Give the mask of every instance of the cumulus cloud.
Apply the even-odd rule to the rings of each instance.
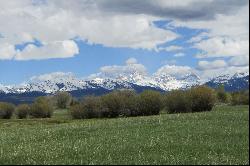
[[[114,65],[108,66],[104,66],[100,68],[100,73],[92,75],[89,77],[93,77],[97,75],[102,76],[113,78],[118,78],[122,75],[124,76],[128,76],[135,73],[146,76],[147,74],[147,70],[145,66],[139,63],[136,62],[138,61],[134,58],[129,58],[126,62],[126,64],[122,66]]]
[[[205,40],[204,40],[198,43],[196,43],[195,47],[204,51],[200,54],[198,56],[199,58],[216,57],[221,57],[236,56],[249,55],[249,41],[245,40],[234,40],[230,38],[220,37],[216,37]]]
[[[229,64],[232,66],[249,66],[249,56],[237,56],[239,57],[234,57],[230,59]]]
[[[198,63],[198,67],[201,71],[202,70],[217,69],[222,68],[227,66],[227,63],[223,60],[217,60],[213,61],[199,61]]]
[[[164,65],[157,70],[152,76],[158,76],[167,75],[172,76],[178,79],[181,79],[187,75],[195,74],[200,78],[202,82],[205,82],[212,78],[225,74],[233,75],[236,73],[249,72],[249,66],[231,66],[227,65],[223,60],[216,60],[211,62],[207,61],[203,61],[199,63],[200,69],[198,70],[194,68],[187,66],[169,65],[171,64]],[[115,78],[129,77],[133,79],[136,79],[133,74],[140,77],[139,80],[141,79],[140,75],[146,78],[150,77],[145,66],[137,62],[136,58],[129,58],[124,65],[117,66],[119,65],[104,66],[100,68],[100,72],[89,76],[84,79],[93,79],[101,77]],[[30,79],[31,82],[37,82],[49,80],[65,80],[69,79],[73,80],[77,77],[72,73],[54,72],[54,73],[39,75],[41,76],[35,76]]]
[[[124,0],[120,1],[114,0],[104,0],[100,1],[88,0],[76,0],[72,1],[64,0],[13,0],[11,1],[0,1],[0,21],[3,23],[0,28],[0,34],[5,37],[0,39],[0,43],[7,43],[11,46],[6,46],[5,50],[1,47],[1,51],[5,53],[1,55],[1,59],[12,58],[14,53],[12,48],[16,45],[34,41],[35,39],[40,41],[45,45],[54,45],[50,43],[67,41],[76,37],[90,44],[101,44],[108,47],[122,47],[138,49],[158,50],[160,45],[173,40],[180,36],[170,30],[158,28],[153,22],[159,20],[173,20],[172,24],[175,26],[180,26],[203,29],[209,29],[209,37],[227,36],[239,45],[245,45],[244,43],[248,41],[249,17],[248,11],[249,9],[247,0],[186,0],[185,2],[181,0],[172,1],[164,0]],[[200,50],[208,51],[203,46],[197,45]],[[172,51],[177,48],[169,47],[166,51]],[[65,57],[65,53],[61,53],[58,57]],[[48,46],[43,48],[43,50],[48,49],[52,48]],[[23,51],[30,50],[30,46]],[[51,54],[52,59],[55,54]],[[28,54],[25,52],[19,54]],[[35,57],[40,56],[34,54]],[[218,53],[222,52],[219,49]]]
[[[192,68],[188,66],[183,66],[169,65],[165,65],[158,69],[156,73],[154,74],[157,75],[164,75],[164,74],[172,76],[179,78],[180,78],[186,75],[195,73],[196,71]]]
[[[199,76],[200,76],[202,80],[206,81],[212,78],[222,75],[227,75],[225,74],[233,75],[236,73],[248,72],[249,70],[249,63],[248,65],[244,64],[243,66],[243,59],[245,58],[240,59],[233,57],[227,64],[227,62],[223,60],[207,61],[199,61],[198,63],[197,72]],[[248,63],[250,62],[246,62],[244,63]],[[245,61],[247,59],[246,57]]]
[[[249,55],[249,1],[244,1],[246,2],[241,1],[242,5],[238,6],[240,10],[234,10],[231,14],[227,13],[217,13],[214,15],[214,19],[208,20],[180,20],[176,20],[172,22],[172,26],[177,26],[193,28],[198,29],[203,29],[208,31],[195,37],[190,39],[187,43],[193,43],[195,48],[201,50],[201,53],[196,56],[200,58],[215,57],[224,57]],[[229,6],[234,3],[231,1],[227,1]],[[223,7],[227,8],[226,3]]]
[[[247,5],[249,1],[245,0],[202,0],[204,1],[196,0],[184,0],[186,1],[178,0],[173,1],[165,0],[149,0],[145,1],[141,0],[124,0],[120,1],[114,0],[102,0],[97,3],[97,6],[101,9],[105,11],[111,12],[126,13],[140,14],[142,13],[159,17],[169,18],[173,19],[184,20],[209,20],[213,19],[218,14],[232,14],[236,11],[240,10],[242,6]]]
[[[7,60],[12,59],[15,55],[16,53],[15,46],[7,43],[1,43],[0,41],[0,61],[1,59],[3,60]]]
[[[125,14],[113,13],[108,12],[98,7],[99,1],[80,1],[54,0],[50,1],[28,0],[14,0],[10,2],[5,1],[0,1],[0,22],[3,22],[0,28],[0,32],[3,38],[0,38],[0,43],[8,43],[11,45],[24,44],[28,42],[33,42],[35,39],[46,45],[46,44],[51,46],[56,42],[61,42],[75,38],[82,40],[90,44],[101,44],[107,47],[122,47],[138,49],[139,48],[143,49],[156,50],[159,45],[175,39],[179,36],[171,31],[158,28],[152,22],[158,18],[145,14],[133,14],[129,13]],[[48,46],[43,48],[43,52],[48,52],[52,48]],[[58,55],[57,57],[65,57],[65,54]],[[27,49],[23,50],[26,51],[30,49],[30,45]],[[51,58],[55,55],[50,54]],[[34,54],[35,57],[40,56]],[[22,54],[27,54],[25,51]],[[37,51],[33,53],[39,53]]]
[[[73,73],[69,72],[66,73],[62,72],[53,72],[53,73],[38,75],[40,76],[34,76],[30,78],[30,81],[33,82],[38,82],[50,80],[54,80],[59,79],[64,80],[66,78],[75,78],[75,75]]]
[[[210,79],[218,76],[227,74],[232,75],[234,75],[236,73],[249,72],[249,66],[240,67],[234,66],[230,66],[221,68],[205,70],[199,72],[200,77],[205,81],[209,80]]]
[[[246,1],[246,4],[239,7],[239,10],[236,11],[231,14],[222,13],[220,14],[217,13],[214,18],[215,19],[209,20],[199,20],[201,21],[196,20],[182,21],[176,20],[172,22],[172,26],[181,26],[198,29],[204,29],[208,31],[208,36],[211,37],[219,37],[224,36],[228,37],[232,39],[242,40],[246,40],[250,38],[248,36],[249,32],[249,1]],[[228,5],[230,5],[229,1],[228,0]]]
[[[137,59],[133,58],[129,58],[126,62],[127,65],[134,64],[138,63],[137,62]]]
[[[50,43],[40,47],[36,46],[33,44],[31,44],[27,45],[23,51],[19,51],[15,57],[16,60],[37,60],[55,58],[66,58],[73,57],[74,55],[79,53],[79,50],[77,45],[74,41],[70,40],[66,40],[66,41]]]

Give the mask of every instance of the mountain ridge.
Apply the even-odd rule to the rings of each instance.
[[[221,85],[224,85],[226,91],[236,91],[240,90],[249,89],[249,73],[236,73],[233,75],[222,75],[214,78],[204,83],[201,80],[198,76],[192,73],[184,75],[179,77],[175,77],[167,74],[157,75],[150,77],[137,73],[133,73],[129,75],[119,75],[119,77],[113,78],[108,78],[103,76],[81,79],[76,78],[72,73],[53,73],[48,75],[43,75],[36,77],[31,78],[29,82],[21,84],[22,85],[5,86],[0,84],[0,101],[12,102],[16,104],[23,103],[31,103],[36,97],[40,96],[44,96],[53,94],[59,91],[66,91],[70,93],[75,97],[78,98],[82,97],[86,95],[100,95],[108,93],[114,90],[121,89],[132,89],[139,93],[145,90],[155,90],[161,92],[167,92],[172,90],[181,89],[185,90],[193,86],[201,85],[205,85],[209,86],[213,88],[217,88]]]
[[[41,92],[51,94],[55,93],[59,91],[69,91],[92,89],[99,88],[103,88],[108,90],[121,89],[133,89],[134,86],[149,87],[157,89],[164,91],[169,91],[179,89],[186,89],[195,86],[203,84],[200,78],[196,74],[192,73],[184,75],[180,77],[175,77],[168,74],[154,75],[151,77],[137,73],[132,73],[128,75],[120,75],[114,78],[109,78],[104,76],[98,75],[94,78],[90,78],[80,79],[76,78],[72,73],[63,73],[58,72],[47,75],[42,75],[37,77],[33,77],[26,83],[20,85],[6,86],[0,84],[0,92],[8,94],[9,93],[20,93],[37,92]],[[230,86],[232,88],[227,88],[227,90],[232,90],[235,85],[242,80],[244,85],[244,89],[248,86],[249,82],[249,73],[236,73],[233,75],[226,74],[224,75],[218,76],[204,83],[204,84],[215,88],[217,84],[218,86],[224,84],[228,87]],[[238,87],[236,89],[238,90],[242,87]]]

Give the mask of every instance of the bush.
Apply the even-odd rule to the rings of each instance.
[[[190,100],[187,95],[187,92],[179,90],[175,90],[177,91],[168,92],[170,93],[166,94],[164,101],[165,105],[166,108],[168,113],[184,113],[191,112],[191,104]]]
[[[200,87],[191,88],[188,92],[188,97],[190,98],[191,104],[191,108],[192,112],[198,112],[207,111],[211,111],[216,101],[216,96],[214,90],[208,87],[204,86],[198,86]]]
[[[70,106],[70,107],[80,103],[76,98],[72,98],[69,106]]]
[[[74,105],[70,107],[70,112],[73,118],[76,119],[88,119],[101,117],[101,112],[99,110],[101,105],[101,101],[99,97],[90,96],[86,96],[82,102],[74,104]]]
[[[86,96],[88,97],[85,97],[82,104],[84,107],[85,117],[83,118],[97,118],[101,116],[100,113],[100,111],[101,101],[99,97],[90,96]]]
[[[10,119],[12,116],[15,109],[15,106],[13,104],[2,102],[0,102],[0,119]]]
[[[105,110],[103,116],[111,118],[117,117],[119,116],[119,112],[124,106],[123,100],[122,99],[119,93],[119,91],[115,91],[113,92],[112,92],[101,97],[102,109]]]
[[[249,105],[249,91],[242,91],[238,92],[236,92],[232,93],[231,97],[232,96],[231,104],[234,105]]]
[[[115,91],[101,97],[101,108],[102,116],[112,118],[120,116],[131,116],[132,113],[135,108],[134,109],[133,101],[136,96],[136,94],[134,91],[128,90],[118,90],[120,91]]]
[[[83,101],[77,104],[73,105],[70,109],[71,114],[73,118],[77,119],[94,118],[112,118],[120,116],[126,117],[131,116],[136,116],[138,111],[137,106],[138,105],[136,100],[137,96],[135,92],[130,90],[118,90],[120,91],[115,91],[111,93],[104,95],[100,97],[89,96],[84,98]]]
[[[148,90],[143,92],[139,95],[138,102],[138,115],[148,116],[149,115],[157,115],[159,114],[161,109],[162,109],[162,97],[160,93],[155,91]]]
[[[52,116],[53,112],[53,108],[49,100],[45,97],[40,97],[35,100],[35,101],[31,106],[30,111],[30,115],[35,118],[50,118]]]
[[[230,94],[229,94],[226,92],[225,91],[224,86],[220,86],[217,90],[216,88],[216,93],[218,101],[221,103],[229,103],[230,101]]]
[[[84,113],[85,109],[83,105],[79,103],[80,104],[76,104],[70,107],[70,113],[73,119],[84,119],[85,117],[85,111]]]
[[[27,117],[29,113],[30,109],[29,105],[25,104],[21,104],[23,105],[19,105],[16,109],[16,114],[19,119],[27,118]]]
[[[70,104],[72,99],[71,93],[70,95],[68,92],[58,92],[55,96],[56,104],[58,108],[63,109],[67,108]]]

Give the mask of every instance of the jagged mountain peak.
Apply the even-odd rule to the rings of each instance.
[[[224,86],[226,91],[236,91],[240,90],[249,89],[249,73],[247,72],[243,73],[227,74],[219,76],[218,76],[214,78],[207,82],[206,81],[206,85],[211,86],[209,87],[215,88],[220,87],[218,86],[222,85]]]
[[[211,81],[219,83],[224,83],[228,81],[229,80],[234,79],[241,78],[249,76],[249,72],[237,72],[232,74],[228,74],[230,73],[221,75],[215,77],[209,80]]]
[[[39,92],[48,93],[54,93],[58,91],[70,91],[102,88],[108,90],[119,89],[123,88],[130,89],[136,86],[146,87],[150,87],[167,91],[178,89],[185,89],[194,86],[203,84],[199,76],[192,72],[183,74],[176,77],[165,72],[155,74],[151,76],[151,77],[140,72],[131,72],[119,74],[114,75],[117,77],[111,77],[101,73],[96,74],[84,79],[78,79],[74,74],[70,73],[65,73],[57,72],[55,73],[47,74],[31,78],[28,82],[20,85],[10,86],[5,86],[0,84],[0,92],[9,93]],[[227,74],[219,76],[214,78],[209,81],[211,85],[220,84],[224,84],[228,83],[232,80],[236,80],[250,75],[247,73],[236,73],[232,75]],[[243,80],[248,83],[248,78]]]
[[[240,78],[244,77],[249,76],[249,72],[239,72],[235,73],[232,77],[233,78]]]

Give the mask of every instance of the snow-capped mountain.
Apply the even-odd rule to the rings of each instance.
[[[20,85],[9,86],[7,89],[7,92],[5,93],[17,93],[34,92],[53,93],[57,91],[70,91],[80,89],[86,87],[86,83],[76,78],[70,73],[51,73],[53,74],[48,74],[39,76],[37,77],[33,77],[26,83],[24,83]]]
[[[219,76],[212,79],[205,84],[213,88],[217,88],[221,85],[223,85],[226,91],[237,91],[242,90],[249,89],[249,73],[245,72],[246,73],[236,73],[232,75],[233,74],[228,74]]]
[[[185,75],[181,77],[175,77],[167,74],[155,75],[154,78],[154,85],[166,91],[169,91],[179,89],[184,89],[189,88],[193,86],[200,85],[200,78],[196,75],[194,73],[190,73],[190,74]]]
[[[108,76],[108,77],[116,82],[126,82],[134,84],[140,86],[144,86],[156,88],[161,89],[165,91],[169,91],[177,89],[184,89],[197,85],[199,85],[201,82],[199,77],[193,73],[190,73],[182,76],[178,76],[178,77],[173,75],[161,73],[162,74],[155,74],[151,76],[151,77],[143,73],[141,73],[136,71],[132,71],[129,73],[124,73],[117,75]],[[102,73],[98,73],[97,75],[94,75],[94,79],[92,76],[90,79],[97,80],[106,80],[107,76],[106,75]]]
[[[60,91],[71,91],[87,89],[93,89],[102,87],[108,90],[110,90],[114,89],[118,87],[123,88],[131,88],[131,86],[128,82],[109,79],[96,78],[92,80],[84,80],[76,78],[73,74],[69,73],[51,73],[53,74],[44,75],[36,77],[31,78],[27,83],[24,83],[20,85],[9,86],[5,86],[1,85],[0,88],[2,92],[9,93],[22,93],[33,92],[54,93]]]
[[[129,73],[116,75],[115,77],[108,77],[102,74],[97,74],[94,76],[83,79],[79,79],[71,73],[57,73],[47,74],[36,77],[31,78],[28,82],[20,85],[6,86],[0,84],[0,93],[5,94],[24,94],[30,93],[37,92],[45,94],[51,94],[55,93],[59,91],[64,91],[73,92],[78,94],[83,93],[89,94],[90,92],[94,94],[98,91],[98,94],[102,94],[102,92],[107,92],[111,91],[115,89],[134,89],[137,91],[141,91],[146,89],[150,89],[162,91],[169,91],[177,89],[186,89],[194,86],[203,84],[200,79],[197,75],[193,73],[189,73],[185,75],[176,76],[168,74],[155,74],[151,76],[151,77],[141,73],[133,71]],[[214,78],[207,82],[205,84],[211,87],[215,88],[222,84],[224,85],[227,91],[232,91],[249,88],[249,73],[237,73],[233,75],[224,75]]]

